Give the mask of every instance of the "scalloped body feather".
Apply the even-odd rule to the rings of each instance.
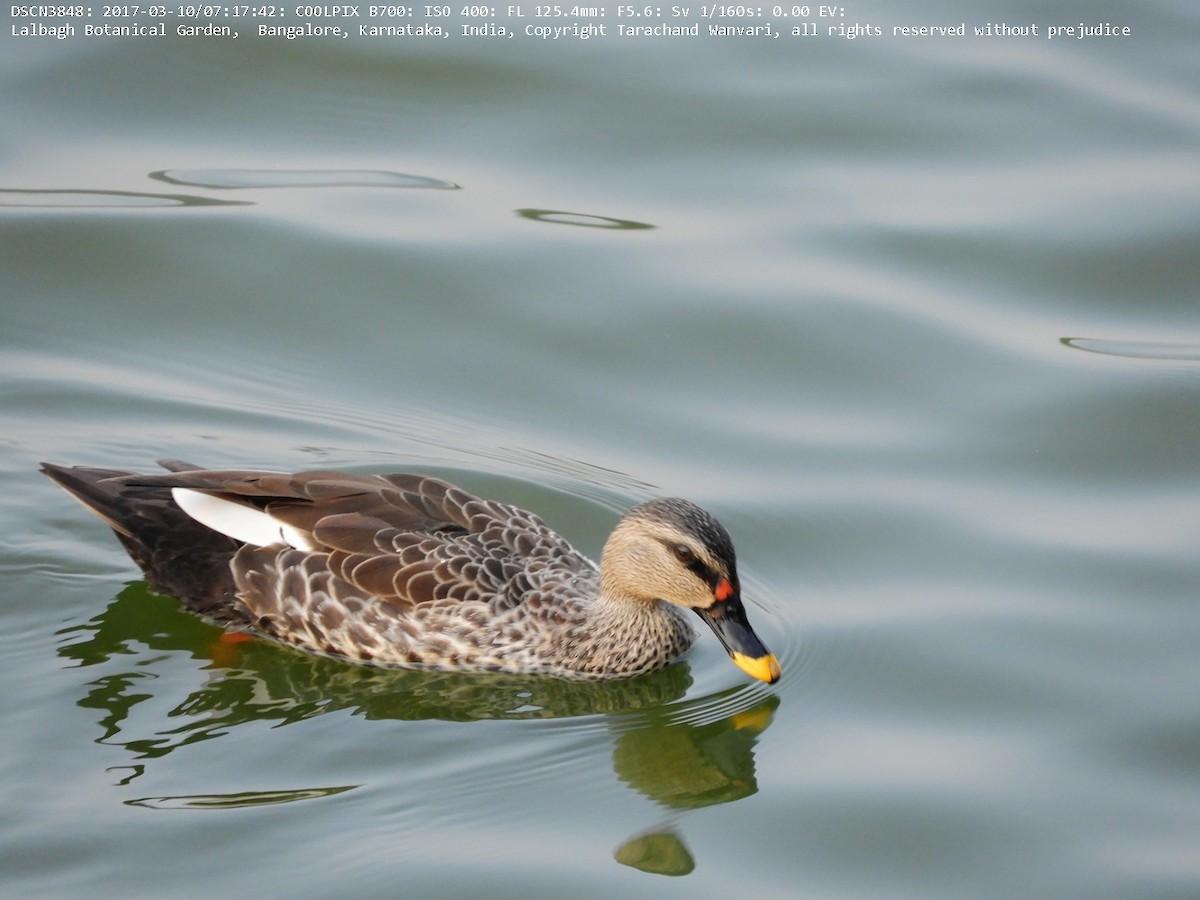
[[[740,667],[767,682],[778,678],[778,665],[750,629],[739,598],[732,544],[716,519],[685,500],[655,500],[632,509],[617,525],[597,566],[532,513],[510,505],[478,498],[442,480],[422,475],[363,476],[331,472],[280,473],[206,470],[167,460],[168,474],[144,475],[115,470],[44,465],[44,472],[105,521],[155,586],[200,614],[312,651],[372,664],[468,671],[535,672],[578,678],[624,678],[664,666],[685,652],[696,638],[683,610],[690,607],[706,618]]]

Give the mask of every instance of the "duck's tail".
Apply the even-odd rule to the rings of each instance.
[[[219,619],[237,618],[233,611],[234,582],[228,564],[241,543],[201,525],[183,512],[173,498],[169,485],[144,483],[146,477],[120,470],[86,467],[66,467],[43,462],[40,470],[108,525],[157,590],[178,598],[192,610]],[[198,467],[176,461],[162,462],[169,471],[184,471]]]

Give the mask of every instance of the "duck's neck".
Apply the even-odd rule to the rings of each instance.
[[[624,674],[634,674],[660,667],[673,660],[687,650],[696,638],[684,609],[664,601],[648,601],[610,590],[605,591],[603,585],[593,605],[588,609],[587,624],[583,630],[587,634],[580,647],[587,659],[608,660],[610,672],[614,666]]]

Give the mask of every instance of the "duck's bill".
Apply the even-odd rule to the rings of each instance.
[[[715,603],[707,609],[696,610],[710,626],[737,666],[749,675],[767,683],[775,683],[781,677],[781,668],[775,657],[765,646],[750,626],[739,597],[733,596],[724,601]]]
[[[750,676],[770,684],[775,683],[781,676],[781,667],[773,654],[769,653],[758,657],[754,657],[734,652],[731,657],[735,664]]]

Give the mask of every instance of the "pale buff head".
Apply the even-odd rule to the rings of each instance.
[[[714,517],[691,502],[671,497],[638,505],[622,518],[605,544],[600,563],[601,594],[609,599],[648,603],[666,601],[693,609],[710,626],[737,666],[754,677],[771,684],[782,676],[779,663],[753,631],[742,603],[733,544],[726,530]]]
[[[604,546],[600,564],[602,594],[646,601],[664,600],[697,610],[710,608],[717,600],[714,593],[722,581],[735,591],[738,587],[734,549],[727,531],[712,515],[689,501],[676,498],[666,498],[647,502],[631,509],[618,523]]]

